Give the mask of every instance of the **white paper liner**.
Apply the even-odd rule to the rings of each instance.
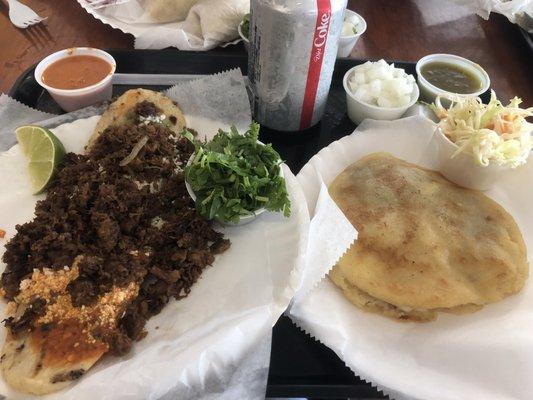
[[[53,114],[50,114],[36,110],[21,103],[5,94],[0,94],[0,152],[8,149],[16,143],[16,138],[14,132],[15,128],[21,125],[30,124],[37,121],[53,117]]]
[[[164,94],[176,101],[187,117],[187,125],[191,127],[198,125],[203,127],[199,134],[209,140],[220,128],[227,129],[234,124],[240,132],[244,132],[248,129],[251,122],[251,116],[250,105],[245,83],[239,68],[227,71],[174,86],[168,89]],[[213,96],[213,93],[224,93],[223,96]]]
[[[323,182],[321,177],[318,173],[315,178],[319,183],[320,191],[316,206],[313,210],[313,217],[310,224],[305,273],[301,286],[296,293],[295,298],[302,298],[319,283],[333,266],[347,250],[357,237],[357,231],[344,215],[330,196],[326,186]]]
[[[170,302],[160,314],[150,319],[147,324],[148,336],[135,344],[131,352],[123,358],[106,357],[71,388],[43,398],[73,399],[136,399],[259,398],[264,397],[269,358],[271,328],[286,308],[300,284],[303,271],[309,221],[304,195],[289,168],[283,165],[292,207],[292,215],[288,220],[278,213],[265,213],[252,223],[241,227],[222,228],[233,244],[229,251],[218,256],[213,267],[207,269],[186,299]],[[205,132],[209,135],[216,124],[211,118],[221,118],[220,128],[231,122],[243,128],[250,122],[250,111],[243,79],[238,71],[233,70],[184,84],[177,89],[171,88],[169,94],[179,101],[189,126],[199,132]],[[32,218],[35,202],[44,196],[31,196],[26,163],[17,145],[0,155],[0,179],[4,185],[0,195],[0,227],[8,232],[0,244],[5,244],[15,233],[14,224],[26,222]],[[68,151],[81,152],[99,117],[95,116],[59,126],[53,129]],[[29,399],[33,397],[14,392],[0,378],[0,394],[10,399]],[[199,112],[198,104],[207,104],[205,117]],[[234,97],[232,102],[221,101],[229,92]],[[2,327],[0,331],[0,343],[4,341],[5,331]],[[0,314],[4,314],[5,302],[0,302]],[[185,91],[189,100],[179,97]],[[0,258],[6,248],[0,246]]]
[[[390,396],[391,399],[400,400],[412,400],[412,398],[407,397],[403,398],[399,398],[396,393],[387,389],[382,388],[371,381],[362,376],[355,371],[354,371],[361,380],[368,384],[372,387],[385,394]],[[302,326],[300,324],[298,320],[292,316],[289,315],[294,326],[298,328],[301,332],[310,338],[320,343],[325,346],[327,346],[327,344],[323,342],[318,338],[314,336],[307,330]],[[341,359],[342,362],[345,366],[353,371],[354,370]]]
[[[437,321],[423,324],[397,322],[376,314],[363,312],[346,300],[341,291],[326,278],[305,297],[296,297],[290,310],[290,316],[299,327],[333,350],[355,373],[393,397],[399,399],[449,400],[478,399],[529,399],[533,389],[533,316],[533,287],[528,281],[522,292],[500,302],[488,305],[476,313],[463,315],[441,314]],[[378,151],[387,151],[395,156],[428,168],[435,168],[434,144],[432,138],[434,127],[430,121],[420,117],[412,117],[392,122],[364,121],[355,133],[334,143],[315,155],[298,176],[311,210],[321,188],[314,176],[315,169],[320,171],[325,184],[329,184],[334,177],[346,167],[363,156]],[[533,218],[530,210],[533,203],[533,163],[529,162],[501,182],[487,194],[505,208],[516,219],[529,251],[530,265],[533,246]]]

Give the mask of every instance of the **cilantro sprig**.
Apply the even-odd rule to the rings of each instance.
[[[241,30],[244,36],[248,39],[249,39],[250,18],[250,14],[248,13],[249,14],[245,14],[242,21],[242,26]]]
[[[290,204],[284,178],[280,176],[281,160],[279,155],[270,144],[264,145],[258,142],[260,125],[252,122],[248,131],[242,136],[234,126],[227,132],[220,130],[211,141],[206,143],[194,142],[196,147],[192,162],[185,168],[185,176],[187,181],[191,186],[196,196],[196,206],[199,213],[209,219],[214,219],[224,222],[237,223],[242,216],[247,216],[264,207],[269,211],[282,212],[286,218],[290,215]],[[192,136],[187,132],[183,134],[191,140]]]

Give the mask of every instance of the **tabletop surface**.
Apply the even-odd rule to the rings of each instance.
[[[482,65],[491,77],[492,86],[504,101],[516,95],[522,98],[527,106],[533,104],[532,53],[517,28],[500,15],[492,15],[487,22],[451,1],[433,0],[350,0],[348,7],[362,15],[367,20],[368,28],[353,50],[352,56],[358,58],[384,58],[389,60],[416,61],[424,55],[432,53],[451,53],[466,57]],[[22,0],[39,14],[48,17],[46,23],[23,30],[16,28],[10,23],[5,6],[0,2],[0,92],[7,92],[21,73],[27,68],[52,52],[74,46],[90,46],[102,48],[133,49],[133,37],[100,22],[85,12],[75,0]]]
[[[424,55],[432,53],[454,53],[471,59],[484,67],[492,78],[492,86],[503,100],[515,95],[522,97],[527,106],[533,105],[533,88],[531,76],[531,51],[517,29],[502,16],[494,15],[487,22],[450,2],[437,0],[349,0],[349,8],[361,14],[367,20],[368,28],[350,55],[355,58],[384,58],[389,60],[416,61]],[[94,19],[81,8],[75,0],[23,0],[41,15],[49,17],[46,23],[23,31],[11,26],[5,9],[0,5],[0,92],[7,92],[21,73],[27,68],[54,51],[75,46],[90,46],[104,48],[133,49],[133,38]]]

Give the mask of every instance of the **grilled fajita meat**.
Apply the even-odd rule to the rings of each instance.
[[[5,321],[11,336],[16,338],[37,332],[42,336],[55,327],[68,328],[73,324],[85,335],[84,340],[97,345],[99,353],[111,352],[118,355],[128,353],[132,341],[145,337],[144,325],[150,317],[160,312],[171,298],[185,298],[204,269],[214,261],[214,255],[228,249],[230,243],[196,212],[194,203],[186,191],[182,169],[194,149],[187,140],[162,124],[152,122],[113,126],[105,130],[92,145],[87,155],[68,154],[45,199],[37,203],[34,220],[17,227],[17,235],[7,244],[3,260],[7,265],[0,282],[6,298],[11,301],[12,316]],[[153,103],[141,102],[134,111],[145,121],[149,113],[161,113]],[[50,291],[50,281],[58,286]],[[99,318],[108,311],[107,320]],[[73,376],[78,377],[83,373],[77,370]]]

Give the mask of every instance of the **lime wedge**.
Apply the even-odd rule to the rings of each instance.
[[[15,131],[17,139],[22,151],[29,160],[29,170],[32,187],[35,194],[42,193],[47,187],[55,173],[65,154],[65,150],[63,145],[55,135],[48,129],[37,126],[20,126]]]

